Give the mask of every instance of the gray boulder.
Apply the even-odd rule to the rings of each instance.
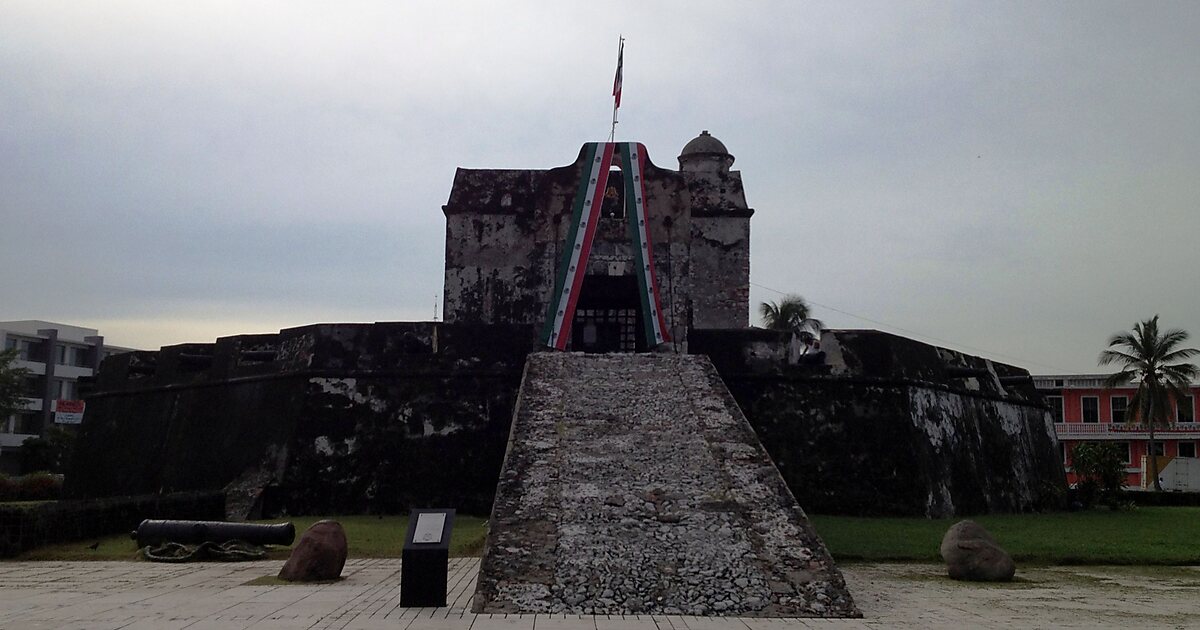
[[[963,520],[950,527],[944,537],[940,547],[940,553],[946,563],[949,577],[956,580],[981,581],[1010,581],[1015,573],[1015,565],[1010,555],[1001,548],[996,540],[984,527],[970,520]]]
[[[278,575],[282,580],[306,582],[335,580],[339,578],[347,557],[348,547],[346,536],[340,523],[330,520],[322,520],[312,525],[301,537]]]

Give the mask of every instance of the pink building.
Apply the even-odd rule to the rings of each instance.
[[[1083,374],[1079,375],[1034,375],[1034,382],[1050,408],[1067,472],[1068,482],[1074,484],[1076,479],[1070,468],[1071,451],[1077,443],[1093,441],[1115,442],[1122,447],[1125,455],[1128,488],[1141,488],[1153,484],[1143,483],[1145,478],[1148,432],[1146,426],[1135,421],[1129,405],[1136,387],[1128,386],[1106,389],[1104,385],[1107,374]],[[1200,395],[1200,385],[1193,384],[1190,395],[1172,406],[1168,426],[1156,426],[1155,437],[1160,472],[1173,458],[1196,458],[1200,436],[1200,425],[1197,421],[1197,400]]]

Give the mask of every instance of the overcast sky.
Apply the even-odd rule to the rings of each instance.
[[[644,141],[655,164],[673,169],[683,144],[707,128],[734,153],[752,208],[752,301],[778,298],[770,289],[803,294],[828,326],[884,329],[1019,365],[1036,373],[1091,372],[1108,336],[1158,312],[1166,326],[1200,330],[1200,2],[849,3],[609,2],[576,7],[575,3],[23,2],[4,0],[0,10],[0,319],[42,319],[99,328],[110,343],[144,348],[321,322],[431,319],[442,284],[444,205],[456,167],[547,168],[571,163],[582,143],[607,138],[617,35],[626,35],[625,78],[618,139]]]

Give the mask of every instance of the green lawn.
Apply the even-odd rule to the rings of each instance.
[[[318,520],[325,518],[336,520],[344,526],[348,540],[350,557],[400,557],[408,524],[407,516],[334,516],[330,517],[298,517],[275,519],[257,522],[272,523],[291,521],[295,526],[298,540],[305,529]],[[28,551],[16,559],[20,560],[134,560],[139,558],[135,542],[126,533],[102,538],[46,546]],[[454,530],[452,534],[450,556],[455,557],[480,555],[486,534],[485,518],[457,515],[454,521]],[[291,547],[272,547],[268,553],[271,558],[284,559],[289,555]],[[88,547],[98,542],[99,546],[93,550]]]
[[[0,507],[7,508],[13,508],[25,510],[31,509],[47,503],[55,502],[52,500],[23,500],[21,501],[8,501],[0,502]]]
[[[1200,565],[1200,507],[1141,507],[1122,511],[1097,510],[1071,513],[978,516],[971,518],[985,526],[1016,561],[1034,564],[1087,564]],[[945,531],[959,519],[870,518],[811,515],[811,521],[836,559],[874,561],[940,561],[939,546]]]
[[[1040,564],[1200,565],[1200,507],[1142,507],[1123,511],[1096,510],[1091,512],[984,516],[973,518],[987,527],[1018,563]],[[959,519],[870,518],[811,515],[811,521],[839,561],[940,561],[938,547],[946,529]],[[407,526],[407,516],[335,516],[346,528],[351,557],[400,557]],[[24,553],[19,560],[133,560],[139,556],[127,534],[44,547]],[[458,515],[455,520],[451,556],[477,556],[481,551],[486,533],[483,518]],[[298,535],[320,517],[296,517],[262,522],[293,521]],[[273,548],[271,558],[286,558],[290,548]],[[98,541],[100,545],[94,550],[87,548]]]

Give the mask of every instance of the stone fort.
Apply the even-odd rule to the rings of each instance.
[[[821,364],[796,362],[793,334],[749,326],[749,208],[734,158],[723,143],[705,131],[682,147],[677,169],[656,166],[638,143],[588,143],[569,165],[546,170],[458,169],[447,201],[444,321],[316,324],[266,334],[240,335],[115,356],[105,361],[92,383],[66,493],[78,497],[237,487],[256,488],[245,514],[397,512],[420,506],[447,505],[471,513],[488,514],[496,497],[529,360],[552,348],[592,354],[651,351],[710,361],[720,386],[688,404],[699,410],[726,396],[779,477],[802,507],[820,512],[927,516],[1033,510],[1056,506],[1065,484],[1051,422],[1026,370],[873,330],[823,330]],[[692,365],[698,388],[708,391],[707,367]]]
[[[445,288],[445,322],[543,324],[553,292],[586,151],[586,146],[572,165],[544,171],[458,169],[448,203],[443,207],[447,220]],[[662,306],[674,348],[685,351],[688,329],[747,328],[749,313],[749,226],[753,210],[747,206],[740,173],[729,169],[735,160],[723,143],[705,131],[685,146],[678,158],[679,170],[659,168],[646,159],[641,180],[650,214],[647,229],[653,242],[653,265],[660,287]],[[628,236],[622,169],[628,165],[611,164],[587,268],[583,277],[571,348],[585,351],[646,349],[634,333],[645,314],[640,310],[633,241]]]

